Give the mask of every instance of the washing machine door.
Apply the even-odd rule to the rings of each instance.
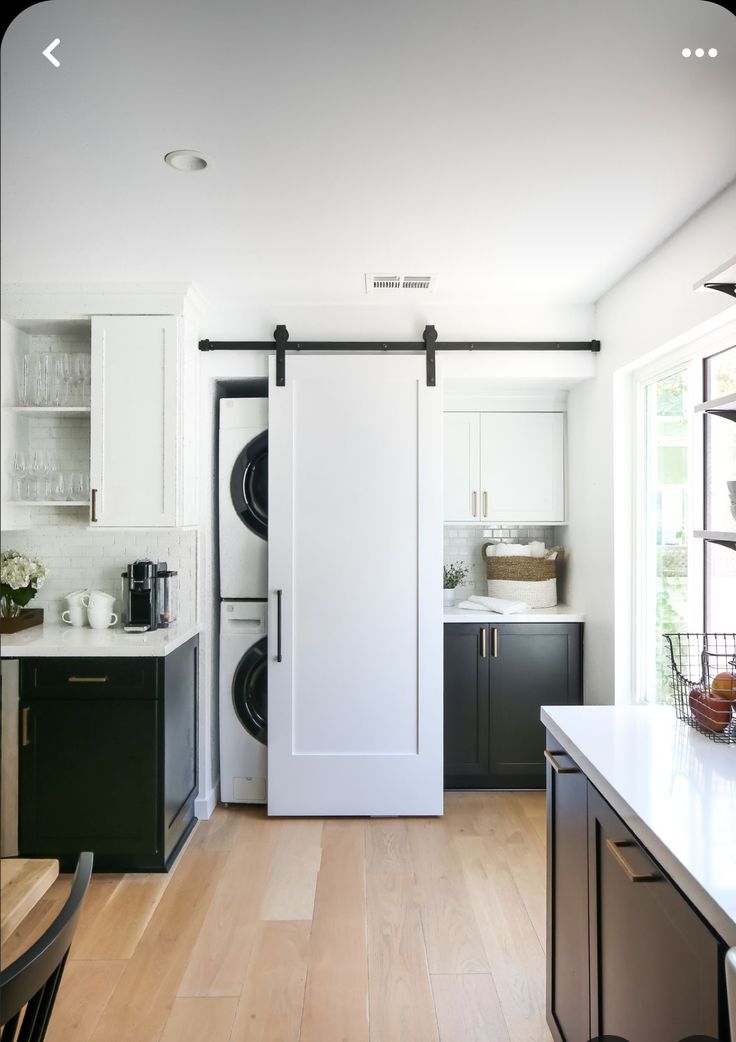
[[[230,488],[233,505],[238,515],[247,528],[262,539],[267,539],[268,516],[268,431],[263,431],[250,441],[237,457],[231,474]]]
[[[267,638],[263,637],[255,643],[246,651],[237,668],[233,679],[232,692],[233,702],[236,714],[242,725],[253,738],[265,745],[267,740]]]

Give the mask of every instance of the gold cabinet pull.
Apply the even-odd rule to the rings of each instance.
[[[472,516],[475,517],[477,516],[478,500],[478,493],[475,491],[473,491],[472,496]]]
[[[91,522],[95,523],[98,521],[97,514],[97,489],[93,488],[91,491],[91,514],[90,518]]]
[[[498,629],[494,627],[492,630],[492,657],[497,658],[498,656]]]
[[[484,489],[483,494],[483,517],[486,518],[488,517],[488,493]]]
[[[629,880],[634,883],[638,883],[659,881],[662,877],[656,872],[637,872],[628,862],[621,852],[622,848],[629,848],[638,846],[632,840],[613,840],[609,838],[606,841],[606,845]]]
[[[30,745],[30,740],[28,731],[29,707],[25,707],[22,709],[21,720],[21,725],[22,729],[21,738],[21,743],[24,748]]]
[[[573,764],[573,766],[563,766],[557,761],[556,756],[566,754],[545,749],[544,751],[544,755],[556,773],[563,774],[576,774],[581,773],[579,768]]]
[[[486,659],[487,655],[487,627],[483,626],[481,630],[481,657]]]
[[[100,676],[82,677],[73,675],[68,677],[68,683],[104,683],[108,681],[108,676]]]

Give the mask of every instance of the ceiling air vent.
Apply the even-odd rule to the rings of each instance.
[[[366,293],[406,291],[408,290],[415,291],[432,292],[434,288],[435,277],[431,275],[407,275],[365,274],[365,281]]]

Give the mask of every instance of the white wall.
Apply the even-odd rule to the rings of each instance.
[[[697,280],[728,262],[736,247],[736,183],[731,185],[601,298],[597,305],[595,334],[602,346],[595,378],[572,388],[568,401],[569,517],[568,542],[573,551],[569,559],[567,599],[586,615],[585,654],[585,701],[603,704],[626,700],[629,677],[624,665],[630,637],[630,613],[624,577],[630,566],[628,534],[630,511],[622,510],[618,519],[615,510],[627,493],[623,484],[614,497],[614,471],[627,474],[630,424],[627,418],[626,371],[634,365],[648,361],[722,321],[723,313],[736,311],[729,297],[718,292],[692,291]]]

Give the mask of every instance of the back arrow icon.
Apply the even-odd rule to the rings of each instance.
[[[53,40],[42,53],[57,69],[60,65],[59,61],[52,53],[60,42],[59,38]]]

